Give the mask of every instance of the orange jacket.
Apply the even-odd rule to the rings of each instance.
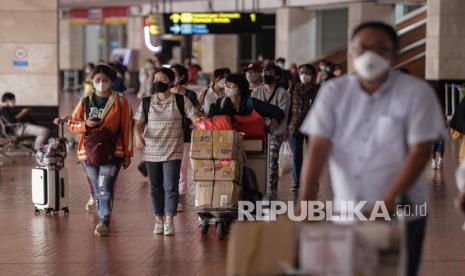
[[[132,157],[133,155],[132,110],[126,98],[120,94],[113,92],[113,93],[108,100],[107,106],[103,112],[103,122],[101,126],[109,129],[115,134],[119,131],[119,136],[116,143],[116,149],[114,153],[114,157]],[[85,122],[86,121],[85,108],[81,100],[77,105],[68,120],[68,129],[73,133],[80,134],[80,138],[77,150],[79,160],[83,161],[88,159],[84,147],[84,137],[87,130]],[[88,101],[88,97],[84,99]]]

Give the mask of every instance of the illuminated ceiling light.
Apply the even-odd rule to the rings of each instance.
[[[153,52],[161,52],[162,48],[161,46],[156,46],[152,45],[150,37],[150,28],[149,26],[145,26],[144,29],[144,38],[145,44],[148,49]]]

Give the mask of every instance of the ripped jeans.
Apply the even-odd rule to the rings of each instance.
[[[99,219],[99,223],[104,224],[109,224],[111,214],[113,205],[113,200],[114,184],[121,167],[123,159],[119,158],[115,158],[113,162],[109,164],[100,166],[92,166],[86,161],[83,162],[84,167],[88,177],[92,185],[94,193],[94,199],[96,203]]]

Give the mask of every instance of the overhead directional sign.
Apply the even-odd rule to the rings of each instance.
[[[196,13],[184,12],[182,13],[173,13],[163,14],[163,20],[165,33],[180,35],[191,35],[196,34],[200,35],[205,34],[224,34],[247,33],[251,33],[260,32],[262,25],[261,18],[262,14],[256,13],[221,12],[215,13]]]

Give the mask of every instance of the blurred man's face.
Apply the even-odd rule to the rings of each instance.
[[[388,35],[384,32],[380,30],[368,28],[359,32],[354,38],[351,43],[350,53],[350,57],[352,60],[357,57],[361,55],[366,51],[370,50],[376,53],[389,61],[393,61],[394,55],[394,46],[391,40]]]
[[[352,40],[350,44],[350,50],[349,59],[358,76],[362,79],[371,82],[380,80],[390,69],[393,63],[395,55],[394,52],[394,46],[388,34],[381,30],[371,28],[367,28],[360,31]]]

